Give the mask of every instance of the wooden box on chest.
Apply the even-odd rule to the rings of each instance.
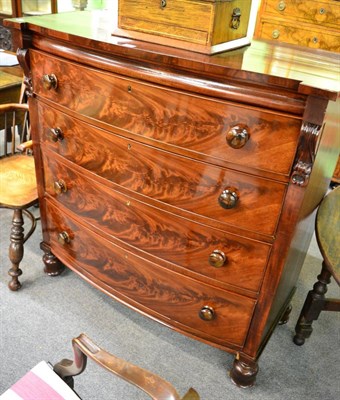
[[[118,21],[118,29],[114,33],[129,37],[191,50],[203,53],[212,54],[251,43],[247,36],[251,5],[251,0],[142,0],[138,1],[130,0],[119,0]]]
[[[258,369],[258,359],[276,324],[285,317],[313,230],[313,212],[327,190],[337,156],[335,145],[337,59],[313,52],[296,52],[290,47],[276,47],[257,41],[249,47],[211,56],[114,36],[92,29],[96,22],[91,13],[79,13],[79,25],[74,23],[74,13],[7,22],[19,47],[19,60],[25,72],[34,142],[46,268],[50,274],[60,273],[61,262],[112,297],[181,333],[218,347],[236,355],[231,377],[240,387],[253,385]],[[309,72],[311,63],[318,63],[319,80]]]
[[[340,52],[340,34],[339,30],[340,12],[340,2],[337,0],[324,0],[320,1],[312,0],[262,0],[261,6],[258,14],[255,35],[256,38],[268,39],[312,48]]]

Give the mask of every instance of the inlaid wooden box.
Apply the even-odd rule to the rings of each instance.
[[[164,44],[207,54],[211,54],[243,46],[251,43],[248,37],[248,25],[252,0],[130,0],[118,0],[118,29],[114,31],[115,35],[134,38],[160,44]]]

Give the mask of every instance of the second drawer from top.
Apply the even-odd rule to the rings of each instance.
[[[43,105],[38,104],[40,125],[39,126],[41,141],[51,149],[69,160],[114,184],[148,197],[148,201],[157,202],[156,206],[169,205],[204,218],[206,223],[225,229],[235,228],[273,236],[277,225],[286,189],[286,184],[257,177],[220,167],[171,153],[118,136],[75,119]]]

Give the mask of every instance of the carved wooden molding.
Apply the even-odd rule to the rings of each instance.
[[[12,46],[11,36],[11,32],[7,29],[2,26],[0,26],[0,48],[6,50],[11,50]]]
[[[293,168],[293,172],[291,178],[292,183],[301,186],[306,186],[308,183],[315,157],[316,148],[321,130],[321,126],[307,122],[303,122],[301,130],[301,135],[297,153],[297,159],[295,163]]]
[[[26,87],[25,94],[29,97],[33,97],[33,88],[31,74],[30,70],[30,66],[28,50],[26,49],[18,48],[17,51],[17,55],[18,61],[20,65],[24,72],[24,83]]]

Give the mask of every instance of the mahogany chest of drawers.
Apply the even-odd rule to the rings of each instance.
[[[102,27],[96,32],[92,28],[95,24],[90,13],[79,13],[79,24],[74,24],[73,14],[67,14],[7,21],[19,50],[18,56],[25,73],[32,126],[43,232],[44,259],[47,273],[56,274],[61,271],[61,262],[112,297],[177,331],[235,354],[231,377],[240,387],[253,385],[258,369],[258,359],[276,324],[287,317],[290,302],[313,230],[313,213],[327,189],[337,156],[336,138],[337,63],[335,58],[312,52],[305,53],[292,48],[276,48],[255,40],[249,48],[210,57],[181,50],[105,35]],[[312,61],[318,68],[319,78],[309,72]]]
[[[339,0],[324,0],[320,1],[312,0],[262,0],[257,19],[255,34],[256,38],[273,40],[318,49],[322,49],[336,52],[340,52],[340,33],[339,29],[340,13],[340,4]]]

